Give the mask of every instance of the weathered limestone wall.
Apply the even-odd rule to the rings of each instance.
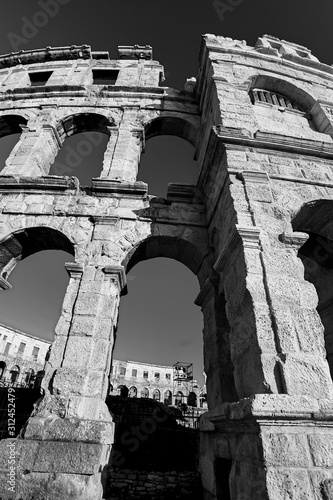
[[[150,499],[163,498],[184,498],[201,499],[201,487],[200,478],[198,474],[194,472],[178,472],[174,471],[168,472],[151,472],[128,470],[111,471],[107,488],[106,500],[116,500],[136,498]]]
[[[310,279],[298,257],[298,251],[309,237],[304,231],[315,231],[321,227],[319,220],[316,226],[294,223],[295,216],[305,205],[319,199],[332,200],[332,136],[331,113],[333,80],[331,68],[316,61],[306,49],[268,37],[259,39],[255,48],[249,47],[243,42],[207,35],[201,49],[201,69],[198,86],[202,111],[208,110],[212,97],[218,102],[220,115],[211,112],[211,122],[215,130],[206,135],[206,160],[202,151],[202,167],[198,185],[206,195],[208,228],[215,259],[214,269],[217,274],[205,283],[206,293],[199,297],[205,318],[205,346],[211,341],[214,322],[212,318],[217,292],[225,309],[224,337],[229,337],[230,365],[237,397],[225,399],[215,388],[224,386],[218,381],[217,354],[206,348],[207,364],[215,374],[207,391],[211,409],[202,421],[201,470],[206,499],[220,498],[223,487],[218,470],[222,463],[225,471],[230,465],[228,498],[243,499],[317,498],[330,499],[333,450],[330,444],[333,386],[325,351],[329,345],[330,318],[326,318],[325,333],[317,309],[318,301],[315,278]],[[300,111],[270,102],[257,102],[251,97],[252,88],[283,96],[299,107]],[[240,398],[250,398],[238,403],[226,404]],[[328,222],[325,237],[330,237]]]
[[[333,385],[326,357],[331,345],[330,320],[321,312],[333,297],[321,295],[321,279],[312,276],[304,255],[306,242],[322,238],[332,242],[333,92],[333,68],[319,62],[306,48],[266,36],[250,48],[245,42],[207,35],[203,38],[197,84],[187,83],[185,92],[160,87],[162,67],[153,60],[150,47],[120,47],[119,61],[109,61],[107,53],[94,53],[88,46],[37,51],[0,57],[0,72],[4,85],[0,89],[0,135],[23,131],[0,176],[0,286],[6,291],[11,271],[22,257],[44,249],[66,249],[76,260],[66,265],[70,278],[44,380],[45,395],[16,444],[18,492],[23,500],[31,500],[39,493],[52,500],[95,500],[101,498],[113,439],[113,423],[105,403],[120,300],[126,289],[126,271],[142,260],[161,256],[178,259],[197,275],[201,290],[196,302],[202,309],[204,321],[203,344],[209,410],[202,419],[200,468],[205,500],[228,498],[235,500],[279,500],[287,496],[295,500],[326,500],[332,497],[332,446]],[[200,171],[197,186],[170,185],[166,201],[152,197],[146,184],[136,181],[145,139],[164,134],[176,135],[193,144]],[[102,172],[86,190],[75,177],[49,175],[52,163],[67,137],[87,130],[102,132],[108,137]],[[93,80],[96,69],[111,69],[116,78],[107,85]],[[44,85],[32,86],[33,72],[53,71]],[[6,459],[3,453],[0,467],[6,470]]]

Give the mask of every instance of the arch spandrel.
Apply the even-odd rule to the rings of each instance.
[[[136,242],[130,250],[126,254],[122,261],[122,264],[127,272],[139,262],[159,257],[167,257],[178,261],[182,263],[192,271],[198,277],[199,283],[203,284],[209,274],[212,256],[209,247],[205,240],[205,231],[195,231],[188,229],[187,234],[182,234],[182,230],[175,226],[171,229],[167,226],[161,224],[152,229],[151,234]]]
[[[75,255],[74,245],[69,238],[59,231],[48,227],[39,226],[21,229],[12,233],[0,241],[0,270],[2,276],[7,279],[10,273],[14,268],[17,262],[37,252],[45,250],[62,250],[71,254]]]

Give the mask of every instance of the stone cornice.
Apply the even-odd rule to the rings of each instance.
[[[245,248],[255,249],[259,249],[260,241],[260,229],[256,227],[241,227],[237,225],[233,230],[233,231],[229,237],[229,241],[218,257],[213,267],[219,273],[223,272],[229,260],[233,258],[233,253],[242,242]]]
[[[127,292],[127,279],[125,271],[123,266],[119,266],[115,265],[111,266],[111,265],[103,268],[103,271],[106,276],[110,277],[112,281],[114,281],[117,285],[122,295],[125,295]]]
[[[309,237],[310,236],[306,233],[300,232],[293,232],[287,233],[285,232],[279,235],[279,240],[286,245],[293,247],[298,250],[303,244],[305,244]]]
[[[72,278],[77,279],[81,278],[82,274],[83,274],[84,268],[83,264],[74,262],[65,262],[65,264],[64,265],[71,279]]]
[[[0,175],[0,193],[21,192],[39,192],[43,191],[44,193],[50,191],[53,193],[60,193],[69,190],[75,191],[76,194],[79,189],[79,182],[75,177],[45,176],[36,177],[12,176]]]
[[[194,302],[194,303],[202,308],[204,308],[214,295],[214,284],[211,279],[212,278],[207,278]]]
[[[6,279],[1,276],[0,277],[0,291],[8,290],[12,288],[12,286]]]
[[[44,63],[50,61],[81,59],[90,59],[95,53],[91,51],[91,47],[88,45],[83,45],[79,46],[71,45],[73,46],[55,47],[56,48],[48,47],[41,49],[36,49],[27,51],[23,50],[0,56],[0,69],[11,67],[18,65],[22,65],[38,63]]]
[[[219,126],[213,128],[216,133],[218,138],[222,140],[224,144],[235,144],[263,149],[278,150],[285,152],[320,157],[333,160],[333,143],[331,142],[324,143],[322,142],[305,139],[292,138],[287,136],[276,134],[261,132],[257,131],[254,137],[244,135],[240,129],[236,129]]]
[[[99,196],[107,196],[108,194],[112,194],[122,196],[131,195],[139,198],[143,198],[147,196],[148,186],[146,183],[139,181],[131,183],[129,182],[122,182],[114,180],[96,178],[92,180],[92,194]]]

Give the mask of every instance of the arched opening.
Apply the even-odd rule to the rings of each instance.
[[[62,146],[49,172],[50,175],[69,176],[74,176],[78,178],[82,186],[91,186],[91,182],[92,178],[99,177],[102,170],[104,155],[110,135],[109,128],[113,123],[104,116],[92,113],[87,113],[70,116],[64,119],[57,127]]]
[[[175,406],[181,406],[184,402],[185,404],[185,396],[182,391],[177,391],[175,395]]]
[[[333,380],[333,202],[330,200],[321,200],[305,204],[295,217],[293,222],[293,226],[295,230],[307,233],[309,237],[299,250],[298,255],[302,262],[304,267],[304,278],[315,286],[318,297],[318,304],[317,309],[322,324],[324,328],[324,337],[327,359]],[[316,342],[322,344],[322,339],[318,335],[321,331],[321,324],[312,324],[308,318],[307,322],[312,332],[312,342]]]
[[[194,158],[196,142],[196,132],[194,126],[182,119],[178,118],[165,117],[155,119],[146,126],[145,131],[145,152],[142,154],[138,174],[138,180],[148,183],[148,193],[162,198],[167,196],[168,183],[179,183],[189,185],[196,185],[199,173],[197,164]]]
[[[0,364],[0,380],[4,378],[5,378],[6,368],[6,363],[3,361],[1,361]]]
[[[196,393],[192,391],[192,392],[189,393],[187,400],[187,405],[192,407],[196,407],[197,405],[197,397]]]
[[[127,398],[129,395],[129,389],[124,385],[120,385],[119,387],[118,385],[117,391],[118,395],[123,398]]]
[[[161,395],[159,390],[157,389],[156,388],[153,392],[153,396],[152,394],[154,400],[159,401],[160,401]]]
[[[6,343],[12,345],[1,354],[6,357],[7,366],[16,365],[19,357],[22,375],[19,379],[22,396],[20,400],[20,419],[16,429],[18,433],[29,417],[34,404],[41,394],[40,388],[44,374],[45,361],[54,338],[54,330],[60,315],[63,300],[69,279],[64,263],[74,259],[74,247],[71,241],[61,232],[47,227],[31,227],[11,234],[0,242],[0,271],[2,290],[0,297],[1,328],[6,334]],[[10,372],[6,384],[17,384],[18,374]]]
[[[27,124],[27,120],[21,116],[17,115],[4,115],[0,117],[0,173],[5,166],[6,161],[15,146],[18,142],[20,138],[22,131],[21,127]]]
[[[16,384],[18,382],[20,373],[20,367],[17,365],[16,365],[12,367],[10,371],[11,382],[12,384]]]
[[[254,111],[260,127],[260,131],[264,131],[314,140],[320,140],[333,141],[330,137],[318,136],[318,132],[324,134],[333,135],[333,128],[325,113],[319,103],[309,94],[302,89],[287,81],[267,75],[257,75],[252,78],[250,86],[250,96],[254,107]]]
[[[33,369],[28,369],[25,374],[25,378],[24,382],[26,386],[32,386],[35,380],[35,373]]]
[[[137,396],[137,388],[135,386],[131,386],[133,387],[130,387],[129,392],[129,397],[132,398],[136,398]]]
[[[164,404],[168,406],[172,405],[172,394],[170,390],[166,390],[164,393]]]
[[[194,365],[194,377],[200,385],[204,385],[203,370],[202,317],[201,310],[193,303],[200,289],[196,277],[184,266],[174,260],[161,257],[138,263],[128,274],[128,294],[121,299],[119,322],[114,354],[115,359],[130,359],[145,363],[167,366],[173,371],[173,366],[180,358]],[[128,269],[140,257],[134,253],[128,264]]]
[[[47,227],[31,227],[12,234],[0,243],[0,274],[6,281],[10,280],[11,289],[5,290],[0,297],[0,312],[3,323],[24,333],[52,342],[54,337],[54,328],[59,318],[64,295],[69,281],[69,277],[64,266],[64,262],[74,261],[74,246],[67,237],[58,231]],[[35,352],[25,351],[24,356],[37,356],[37,361],[43,362],[35,348]]]
[[[140,393],[141,398],[149,398],[149,392],[148,388],[143,388],[141,391],[141,395]]]

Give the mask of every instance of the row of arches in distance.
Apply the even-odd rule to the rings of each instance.
[[[136,397],[145,398],[150,398],[150,397],[156,401],[161,402],[161,391],[158,389],[154,389],[151,393],[147,387],[142,388],[139,393],[137,387],[133,386],[129,388],[125,385],[119,385],[115,392],[112,386],[110,395],[117,395],[121,397],[138,398]],[[190,392],[187,396],[181,391],[177,391],[174,398],[170,390],[165,390],[163,394],[163,403],[168,406],[174,405],[175,406],[179,406],[183,404],[187,404],[189,406],[194,407],[198,407],[198,398],[196,392]],[[202,408],[205,400],[205,394],[201,393],[199,399],[199,404]]]
[[[166,197],[168,183],[173,182],[189,184],[196,184],[198,176],[197,162],[193,159],[196,140],[194,127],[181,118],[171,117],[153,119],[145,128],[145,151],[140,160],[138,176],[137,180],[147,182],[149,186],[149,194]],[[104,116],[94,113],[83,113],[66,117],[59,123],[57,130],[62,145],[48,175],[67,176],[74,176],[78,178],[82,186],[91,186],[91,180],[100,176],[110,134],[109,128],[114,124]],[[21,127],[27,124],[27,119],[19,115],[3,115],[0,119],[0,176],[5,164],[6,160],[19,141],[22,131]]]
[[[180,182],[188,184],[196,184],[198,176],[198,167],[193,158],[198,139],[198,132],[191,122],[179,117],[164,116],[154,119],[146,124],[145,129],[146,151],[140,163],[138,179],[148,183],[150,195],[165,196],[168,182]],[[249,103],[268,106],[272,110],[255,112],[260,127],[267,127],[268,131],[284,134],[286,129],[290,135],[316,139],[316,135],[311,135],[307,130],[333,136],[332,125],[321,105],[307,92],[287,81],[265,75],[257,75],[247,81],[249,88]],[[99,177],[102,169],[104,155],[113,122],[102,115],[94,113],[81,113],[63,118],[56,128],[62,146],[49,173],[51,175],[64,175],[77,177],[83,186],[90,186],[92,178]],[[0,173],[10,152],[18,141],[21,131],[21,126],[27,125],[27,119],[17,114],[7,114],[0,117]],[[276,110],[292,111],[291,115],[281,113],[276,115]],[[268,124],[270,116],[272,123]]]

